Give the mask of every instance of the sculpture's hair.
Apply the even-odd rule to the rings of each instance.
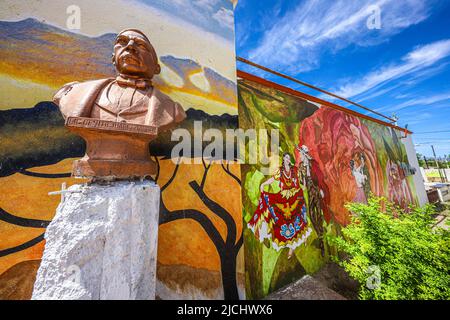
[[[117,38],[118,37],[122,34],[128,31],[131,31],[139,34],[143,36],[146,41],[151,45],[151,43],[147,36],[141,31],[142,30],[132,28],[129,28],[125,29],[121,31],[117,34]]]
[[[125,32],[130,31],[140,34],[149,45],[150,49],[150,52],[153,58],[157,65],[156,74],[159,74],[161,70],[160,66],[158,62],[158,57],[155,49],[148,38],[141,30],[133,28],[128,28],[123,30],[118,33],[116,39]],[[113,60],[114,62],[114,53],[112,58]]]

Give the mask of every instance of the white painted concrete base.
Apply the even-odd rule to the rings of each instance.
[[[127,182],[112,182],[108,186],[93,184],[88,186],[74,185],[68,189],[75,192],[66,194],[64,202],[59,205],[55,217],[47,228],[45,236],[46,242],[45,249],[34,287],[32,299],[146,299],[155,299],[156,268],[160,189],[155,183],[147,181],[141,182]]]

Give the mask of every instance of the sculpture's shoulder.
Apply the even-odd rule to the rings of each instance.
[[[101,90],[109,83],[114,80],[111,77],[106,79],[102,79],[79,82],[73,82],[65,84],[62,88],[57,91],[53,98],[53,102],[58,106],[64,118],[71,116],[82,117],[89,117],[94,102]]]
[[[76,81],[68,83],[62,86],[54,95],[53,100],[59,106],[62,98],[68,95],[72,96],[77,95],[83,95],[83,93],[89,93],[95,89],[99,89],[113,80],[110,77],[105,79],[101,79],[91,80],[80,82]]]
[[[153,90],[152,95],[156,98],[160,105],[160,108],[164,109],[167,113],[171,115],[172,119],[172,121],[176,123],[180,122],[186,118],[186,114],[183,108],[179,103],[174,101],[167,95],[163,93],[158,89],[154,87]]]
[[[67,94],[72,90],[73,86],[77,85],[80,82],[75,81],[73,82],[67,83],[62,86],[54,95],[53,98],[53,102],[55,102],[58,106],[59,104],[59,102],[63,96]]]

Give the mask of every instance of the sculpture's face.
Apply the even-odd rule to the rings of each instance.
[[[150,43],[139,33],[132,31],[126,31],[118,36],[114,48],[114,54],[113,58],[116,69],[121,74],[136,77],[152,78],[154,75],[159,73],[159,65],[152,53],[152,48]]]

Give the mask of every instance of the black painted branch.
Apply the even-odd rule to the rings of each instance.
[[[0,220],[5,222],[19,226],[25,227],[36,228],[46,228],[51,221],[45,220],[32,219],[20,217],[11,214],[5,211],[4,209],[0,208]]]
[[[153,156],[154,160],[157,165],[157,172],[154,180],[156,181],[154,182],[157,182],[159,177],[160,171],[160,164],[159,160],[157,156]]]
[[[227,174],[231,176],[234,180],[238,182],[239,185],[241,185],[241,180],[229,170],[229,165],[227,162],[227,167],[224,166],[223,162],[221,163],[222,167]]]
[[[46,233],[42,233],[42,234],[33,239],[18,246],[2,250],[0,250],[0,257],[1,257],[18,252],[26,249],[31,247],[40,242],[44,240],[44,234]]]
[[[205,169],[204,174],[203,172],[202,180],[200,185],[203,190],[204,185],[206,181],[207,175],[211,165],[211,161],[207,167],[203,157],[202,158],[202,162]]]
[[[220,205],[216,202],[209,198],[204,192],[202,187],[198,185],[197,181],[191,181],[189,184],[191,187],[197,194],[203,202],[211,211],[222,219],[225,223],[227,227],[227,235],[226,244],[234,244],[236,240],[236,225],[234,220],[232,216]]]
[[[173,221],[183,219],[191,219],[199,223],[208,235],[214,244],[219,253],[225,249],[225,244],[218,230],[207,216],[199,211],[194,209],[187,209],[185,210],[181,210],[161,212],[160,225]]]
[[[161,193],[172,183],[175,178],[176,175],[179,168],[180,160],[178,160],[178,161],[172,175],[165,185],[161,188]]]
[[[34,177],[45,178],[67,178],[71,177],[71,173],[38,173],[29,171],[25,169],[23,169],[19,171],[21,174]]]

